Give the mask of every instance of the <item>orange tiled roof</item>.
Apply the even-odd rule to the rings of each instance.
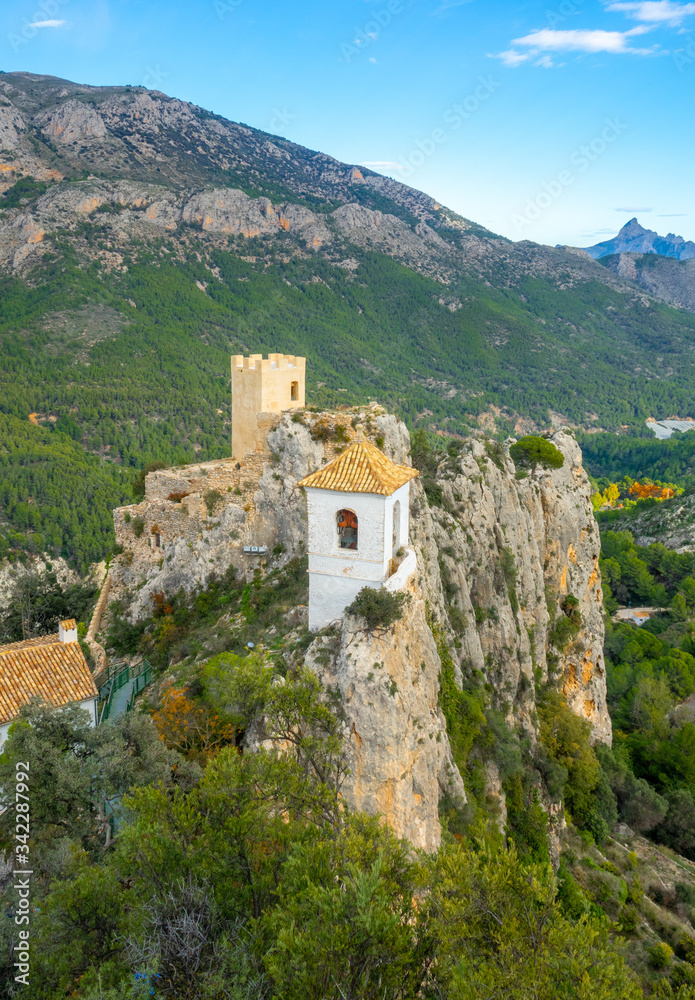
[[[35,640],[29,640],[0,647],[0,724],[7,723],[17,716],[21,707],[33,697],[39,697],[49,704],[57,707],[95,697],[98,693],[88,666],[78,642],[60,643],[55,636],[45,636]]]
[[[49,645],[59,642],[59,634],[55,633],[34,638],[3,645],[0,645],[0,654],[7,651],[23,649],[43,645]]]
[[[64,630],[73,630],[77,628],[77,624],[75,619],[68,619],[61,622],[60,623]]]
[[[414,468],[395,464],[375,446],[366,440],[354,443],[341,454],[322,469],[306,477],[298,483],[299,486],[348,492],[376,494],[390,496],[399,488],[419,474]]]

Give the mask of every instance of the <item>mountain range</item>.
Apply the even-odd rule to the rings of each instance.
[[[636,218],[632,218],[620,230],[614,238],[586,248],[586,252],[595,259],[622,253],[654,254],[683,261],[695,257],[695,241],[686,241],[683,237],[670,233],[664,237],[652,230],[648,230],[641,226]]]
[[[367,170],[142,87],[91,87],[31,73],[0,73],[0,439],[16,443],[0,452],[0,529],[10,546],[59,551],[83,567],[108,549],[112,535],[110,507],[122,501],[132,470],[156,459],[171,463],[229,454],[229,354],[272,351],[307,355],[307,395],[314,404],[333,407],[378,398],[411,425],[451,434],[518,434],[568,423],[590,430],[643,428],[645,417],[690,411],[695,363],[695,314],[670,307],[628,275],[614,271],[582,250],[508,241],[448,209],[429,195]]]
[[[695,311],[695,244],[671,233],[664,237],[651,230],[644,229],[634,217],[624,226],[614,238],[585,249],[591,257],[599,260],[612,272],[639,285],[653,296],[677,308]]]

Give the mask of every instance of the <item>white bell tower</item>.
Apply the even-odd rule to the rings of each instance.
[[[416,567],[415,552],[408,547],[410,481],[419,474],[414,468],[395,464],[370,442],[355,442],[328,465],[303,479],[298,485],[305,488],[307,497],[310,589],[309,598],[309,629],[316,632],[341,616],[363,586],[401,590]]]

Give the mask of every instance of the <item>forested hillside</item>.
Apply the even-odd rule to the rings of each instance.
[[[275,350],[308,356],[308,401],[331,406],[377,398],[415,426],[462,436],[481,427],[499,436],[567,421],[582,428],[640,430],[646,416],[689,410],[695,315],[667,307],[583,254],[500,239],[411,188],[142,88],[92,88],[29,74],[0,74],[0,117],[4,123],[0,181],[0,412],[18,422],[0,449],[3,477],[0,499],[0,544],[19,552],[43,546],[82,567],[109,551],[109,507],[120,500],[135,472],[153,459],[173,463],[229,453],[229,354]],[[86,488],[73,495],[69,524],[57,514],[53,497],[67,474],[58,450],[68,448]]]

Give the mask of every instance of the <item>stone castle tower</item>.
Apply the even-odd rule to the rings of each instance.
[[[285,410],[305,407],[305,358],[271,353],[266,360],[259,353],[247,357],[241,355],[233,356],[231,362],[232,412],[232,458],[239,460],[249,453],[263,451],[269,424],[263,415],[280,413]]]

